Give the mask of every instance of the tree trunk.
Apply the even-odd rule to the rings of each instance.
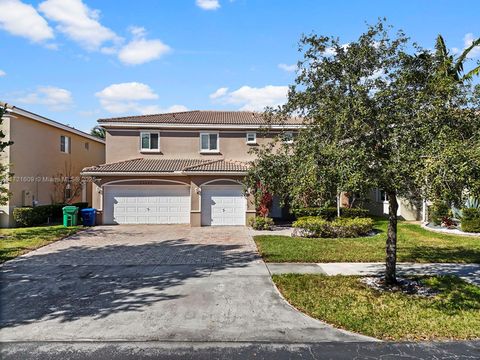
[[[397,234],[397,216],[398,204],[395,191],[390,191],[392,192],[388,192],[389,210],[389,219],[387,235],[386,248],[386,264],[385,281],[386,285],[392,285],[396,284],[396,256]]]

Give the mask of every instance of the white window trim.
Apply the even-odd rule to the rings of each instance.
[[[249,144],[257,144],[257,139],[256,132],[247,132],[246,135],[246,143]],[[254,139],[253,140],[249,140],[248,138],[249,134],[253,134]]]
[[[378,189],[375,189],[375,199],[377,203],[381,203],[385,204],[389,202],[386,193],[385,194],[385,201],[382,197],[382,189],[376,188]]]
[[[142,153],[159,153],[161,144],[160,143],[160,132],[156,131],[143,131],[141,132],[140,133],[140,143],[139,145],[141,154]],[[157,149],[153,149],[147,148],[149,149],[143,148],[142,147],[142,138],[144,134],[149,134],[149,138],[151,134],[157,134],[158,136],[158,147]],[[151,138],[150,140],[150,145],[151,143]]]
[[[289,131],[288,131],[284,133],[285,135],[289,134],[290,135],[290,139],[288,141],[286,138],[285,136],[284,143],[288,144],[292,144],[293,142],[293,132]]]
[[[60,146],[61,144],[61,139],[62,137],[65,138],[65,151],[62,151],[61,146],[60,147],[60,151],[61,153],[70,154],[71,152],[71,139],[70,137],[65,135],[61,135],[60,138]]]
[[[207,153],[211,154],[220,153],[220,147],[219,138],[220,140],[219,133],[217,132],[201,132],[199,137],[199,141],[200,153]],[[210,135],[212,134],[216,134],[217,136],[217,149],[213,150],[207,149],[202,149],[202,136],[205,135]],[[209,146],[210,144],[210,137],[208,137],[209,139]]]

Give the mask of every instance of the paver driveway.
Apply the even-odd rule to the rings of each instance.
[[[258,341],[281,342],[361,341],[371,339],[339,330],[303,315],[289,306],[279,295],[273,285],[264,262],[260,259],[248,229],[242,227],[192,228],[185,226],[103,226],[88,230],[30,253],[7,263],[1,267],[2,284],[0,310],[0,341],[68,341],[72,340],[179,341]]]

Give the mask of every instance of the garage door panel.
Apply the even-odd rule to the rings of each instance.
[[[164,186],[160,185],[136,186],[133,185],[129,187],[125,186],[108,186],[105,191],[105,223],[132,224],[159,224],[190,223],[190,195],[189,188],[185,186]]]
[[[215,187],[206,187],[202,192],[202,225],[245,225],[246,207],[246,200],[243,193],[243,188],[240,186],[231,186]]]

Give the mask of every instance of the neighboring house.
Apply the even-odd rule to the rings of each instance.
[[[252,196],[245,196],[242,180],[254,155],[249,150],[270,141],[280,133],[290,142],[294,131],[301,126],[301,119],[292,119],[282,124],[269,124],[269,131],[264,131],[267,124],[261,114],[249,112],[221,111],[188,111],[186,112],[104,119],[99,120],[99,124],[106,129],[106,164],[85,168],[81,174],[91,177],[95,186],[93,206],[102,211],[104,224],[189,224],[193,226],[224,225],[246,225],[249,217],[256,215]]]
[[[1,155],[2,163],[9,164],[9,169],[13,176],[10,182],[6,184],[11,194],[8,204],[0,207],[0,227],[8,227],[14,225],[12,214],[14,207],[42,205],[54,203],[85,201],[91,198],[92,185],[86,182],[80,181],[80,171],[85,167],[105,163],[105,142],[99,139],[81,131],[14,106],[9,106],[3,120],[2,129],[7,136],[6,140],[14,141],[13,145],[7,147]],[[5,105],[0,102],[0,106]]]
[[[374,189],[370,191],[367,197],[368,201],[364,205],[365,208],[369,209],[371,214],[379,216],[384,216],[388,215],[389,211],[389,207],[388,198],[385,192],[379,189]],[[422,202],[417,202],[407,199],[398,197],[397,199],[399,207],[398,208],[397,214],[400,219],[407,220],[422,220],[423,215]]]

